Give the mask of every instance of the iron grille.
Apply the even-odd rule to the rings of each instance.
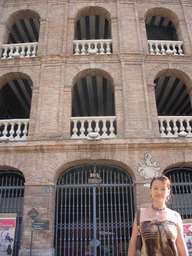
[[[24,192],[24,181],[25,183],[24,177],[22,173],[18,171],[1,171],[0,174],[0,213],[17,213],[17,217],[15,235],[14,245],[13,252],[13,256],[17,256],[18,254],[19,249],[21,245],[22,225],[23,210]]]
[[[180,168],[175,168],[167,170],[163,173],[170,179],[172,186],[172,195],[170,201],[170,207],[174,210],[178,211],[183,219],[188,219],[192,218],[192,169],[187,167],[184,167]]]
[[[99,256],[108,255],[112,256],[119,255],[126,255],[134,216],[133,205],[132,180],[126,172],[120,168],[115,166],[101,165],[87,165],[72,168],[64,172],[59,179],[57,185],[56,216],[55,255],[60,256],[81,256],[90,255]],[[90,178],[94,172],[99,178],[99,182],[96,180],[90,184]]]

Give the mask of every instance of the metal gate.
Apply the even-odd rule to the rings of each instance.
[[[165,171],[164,174],[170,179],[172,186],[172,194],[170,202],[170,208],[179,212],[181,215],[183,219],[191,219],[192,217],[192,169],[187,167],[181,167],[177,168],[173,168]]]
[[[24,181],[25,183],[24,177],[22,173],[18,171],[11,171],[7,170],[9,171],[0,171],[0,213],[16,213],[17,215],[16,225],[15,236],[13,252],[13,256],[17,256],[18,254],[19,249],[21,245],[22,223],[23,212],[24,190]]]
[[[128,174],[122,169],[116,166],[100,165],[87,165],[72,168],[63,173],[59,179],[57,185],[56,208],[55,253],[58,256],[86,256],[91,255],[96,256],[111,255],[109,256],[123,255],[127,255],[128,243],[130,239],[132,225],[134,216],[133,205],[132,180]]]

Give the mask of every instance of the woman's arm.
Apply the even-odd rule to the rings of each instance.
[[[178,215],[178,222],[177,226],[178,232],[177,236],[176,245],[178,250],[179,256],[188,256],[188,251],[184,240],[183,231],[183,223],[181,218],[179,214]]]
[[[136,254],[136,247],[137,231],[137,213],[135,216],[133,227],[131,238],[129,245],[128,252],[128,256],[135,256]]]

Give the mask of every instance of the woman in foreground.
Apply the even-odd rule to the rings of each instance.
[[[151,182],[150,187],[150,194],[152,198],[152,205],[146,208],[141,209],[140,214],[140,230],[142,238],[142,243],[143,243],[141,251],[140,256],[188,256],[188,252],[185,243],[183,235],[183,225],[182,220],[180,214],[168,208],[167,209],[168,199],[170,197],[171,189],[171,184],[169,179],[165,176],[161,176],[159,177],[154,177]],[[138,231],[137,228],[137,215],[134,221],[132,235],[129,245],[128,256],[136,256],[136,240]]]

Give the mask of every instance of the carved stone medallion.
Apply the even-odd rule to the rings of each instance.
[[[136,166],[138,166],[138,170],[140,174],[140,176],[146,178],[144,179],[148,179],[153,178],[153,177],[158,175],[158,171],[160,170],[159,164],[155,162],[151,163],[151,154],[147,153],[146,152],[144,159],[145,157],[145,160],[146,164],[141,164],[141,163]]]

